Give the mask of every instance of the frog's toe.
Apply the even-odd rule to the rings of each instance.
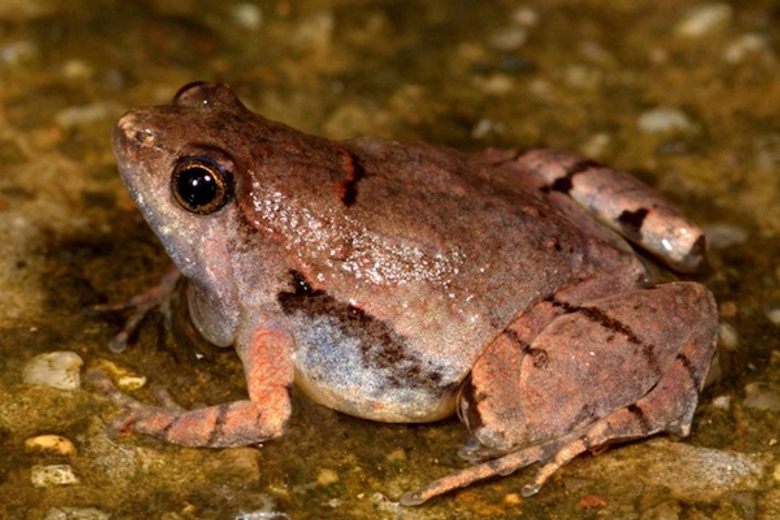
[[[493,459],[505,454],[507,450],[501,450],[496,448],[492,448],[483,444],[477,439],[473,437],[464,443],[464,444],[458,451],[458,456],[464,460],[473,463],[481,462],[489,459]]]
[[[108,312],[131,311],[122,328],[109,342],[109,349],[115,353],[120,353],[126,349],[131,338],[139,329],[144,319],[152,309],[159,308],[165,318],[166,328],[170,323],[170,300],[181,274],[172,264],[166,271],[158,283],[125,302],[110,304],[100,304],[89,307],[90,311],[99,313]]]

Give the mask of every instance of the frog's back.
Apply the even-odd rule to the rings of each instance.
[[[339,232],[328,246],[336,254],[304,262],[307,277],[298,285],[306,289],[286,295],[279,300],[295,324],[299,381],[315,398],[334,408],[375,419],[397,421],[431,420],[450,413],[457,388],[487,343],[519,312],[588,272],[587,238],[566,216],[517,182],[495,183],[497,172],[475,158],[423,144],[405,145],[370,138],[342,143],[349,162],[340,191]]]

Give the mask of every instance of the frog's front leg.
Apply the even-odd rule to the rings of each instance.
[[[580,304],[550,298],[548,303],[562,311],[531,340],[526,341],[517,329],[509,329],[491,344],[474,367],[460,398],[459,415],[472,433],[486,448],[480,454],[498,457],[447,476],[402,499],[405,504],[418,504],[432,497],[485,478],[507,474],[538,461],[544,463],[531,484],[524,488],[524,494],[533,494],[555,470],[584,451],[612,442],[645,437],[663,431],[682,436],[688,435],[693,413],[716,345],[717,313],[711,293],[701,285],[690,282],[675,282],[647,289],[641,288]]]
[[[219,447],[247,445],[278,437],[284,433],[291,409],[290,390],[294,374],[292,356],[291,338],[285,333],[272,329],[261,329],[242,338],[237,342],[236,349],[242,361],[246,378],[249,399],[191,410],[184,410],[174,406],[155,406],[139,402],[116,389],[105,375],[98,371],[90,371],[89,378],[117,404],[127,409],[128,413],[123,419],[124,429],[155,436],[176,444],[201,447]]]

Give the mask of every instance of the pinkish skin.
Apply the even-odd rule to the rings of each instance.
[[[410,506],[480,479],[503,475],[537,461],[545,463],[524,492],[532,495],[559,466],[589,448],[664,431],[686,436],[715,346],[717,318],[713,296],[697,282],[675,282],[653,286],[639,258],[619,233],[676,270],[693,274],[707,267],[703,233],[654,191],[624,174],[570,154],[546,150],[522,152],[490,150],[473,156],[420,143],[408,144],[370,138],[336,142],[304,134],[248,111],[227,85],[198,83],[182,87],[171,105],[131,110],[117,123],[113,150],[129,192],[188,283],[189,312],[198,330],[215,345],[236,347],[245,369],[249,399],[190,411],[141,403],[117,391],[105,376],[93,372],[92,379],[117,402],[129,409],[126,427],[184,445],[214,447],[247,445],[283,435],[290,411],[289,390],[293,383],[318,402],[349,414],[386,422],[429,422],[457,412],[475,438],[461,454],[478,463],[400,498]],[[217,179],[215,191],[193,205],[173,176],[206,172]]]

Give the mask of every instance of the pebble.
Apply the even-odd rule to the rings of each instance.
[[[55,465],[36,465],[31,468],[31,482],[34,487],[46,487],[78,484],[79,480],[73,472],[72,467],[66,464],[57,464]]]
[[[715,30],[727,24],[730,20],[733,14],[733,9],[729,4],[723,3],[713,3],[709,4],[705,4],[694,7],[689,13],[676,27],[676,32],[682,36],[691,37],[700,37]]]
[[[322,486],[330,485],[339,481],[338,474],[334,470],[325,468],[319,471],[317,478],[317,483]]]
[[[73,351],[56,351],[38,355],[32,358],[25,366],[23,375],[24,383],[42,385],[64,390],[76,390],[80,388],[80,368],[83,364],[82,359]]]
[[[504,130],[504,125],[500,123],[487,118],[482,118],[474,126],[471,133],[472,138],[481,140],[490,137],[502,134]]]
[[[638,117],[637,126],[642,132],[649,133],[663,133],[673,131],[691,131],[695,129],[695,125],[685,113],[677,109],[666,107],[658,107],[644,112]]]
[[[712,401],[712,404],[715,408],[723,410],[728,410],[730,407],[731,396],[727,395],[716,396]]]
[[[725,349],[729,351],[735,351],[739,345],[739,338],[736,329],[731,325],[723,321],[719,326],[719,335],[720,345]]]
[[[147,382],[147,378],[145,376],[129,375],[122,375],[117,380],[117,384],[122,390],[129,391],[137,390],[145,386]]]
[[[508,52],[516,50],[526,43],[528,38],[527,31],[522,27],[507,27],[494,31],[488,38],[488,43],[493,49],[501,51]]]
[[[776,325],[780,325],[780,308],[770,308],[765,311],[765,315],[772,323]]]
[[[29,438],[25,440],[25,448],[30,451],[37,450],[52,452],[57,454],[71,456],[76,454],[76,450],[73,442],[63,436],[52,434],[45,434]]]
[[[55,507],[48,510],[43,520],[107,520],[111,517],[109,514],[95,508],[58,507]]]
[[[30,41],[15,41],[0,47],[0,62],[9,65],[17,65],[32,60],[38,53],[38,48],[34,42]]]
[[[744,389],[746,396],[743,402],[744,407],[762,410],[780,412],[780,385],[766,382],[753,382],[745,385]]]
[[[735,64],[740,62],[749,55],[768,49],[767,37],[753,33],[748,33],[739,37],[728,45],[724,52],[724,58],[727,62]]]
[[[503,499],[503,502],[507,505],[513,506],[517,505],[521,503],[521,498],[519,494],[515,493],[510,493],[506,495],[505,495]]]
[[[537,25],[539,21],[539,15],[537,11],[531,7],[527,6],[521,6],[514,10],[510,17],[513,22],[520,25],[528,27],[532,27]]]
[[[232,7],[231,12],[231,16],[236,24],[245,29],[254,31],[260,28],[263,22],[262,10],[256,5],[249,3],[241,3]]]

